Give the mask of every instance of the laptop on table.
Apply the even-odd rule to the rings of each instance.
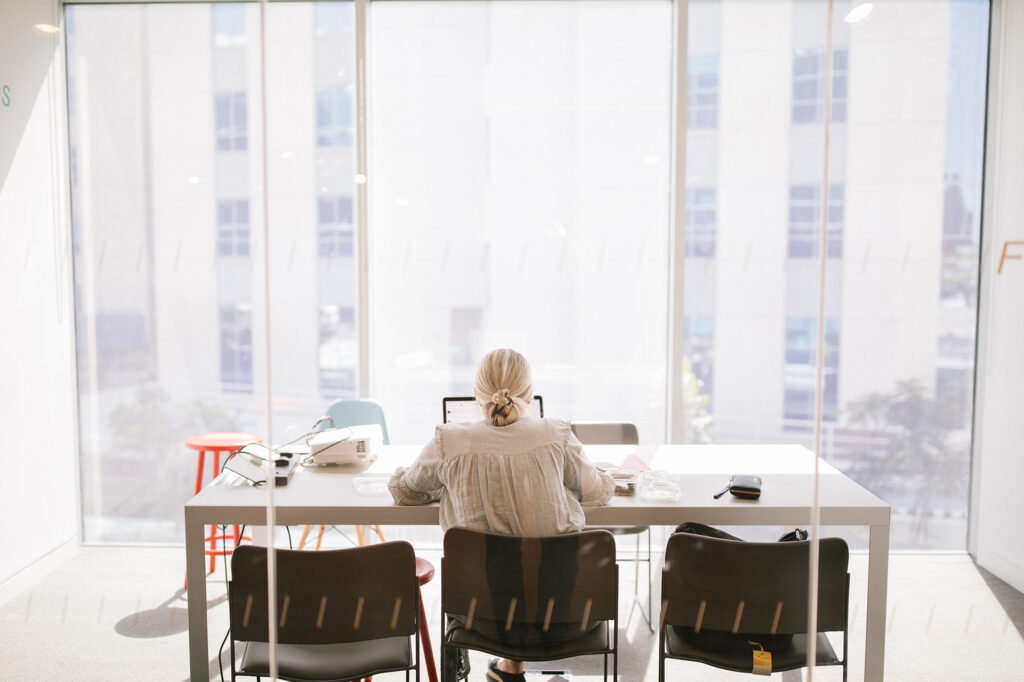
[[[483,408],[477,402],[475,397],[446,397],[442,399],[443,419],[443,424],[478,421],[484,418]],[[542,396],[536,395],[528,405],[527,415],[538,418],[544,417]]]

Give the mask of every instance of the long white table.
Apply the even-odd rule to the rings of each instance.
[[[815,455],[799,445],[664,445],[660,446],[587,446],[587,454],[594,462],[618,462],[633,453],[653,469],[672,473],[682,489],[681,499],[673,503],[646,502],[638,497],[615,497],[608,506],[586,508],[588,525],[676,525],[687,520],[714,525],[767,525],[810,526],[813,495]],[[334,524],[437,525],[438,505],[397,507],[388,496],[363,495],[355,489],[355,478],[380,477],[415,459],[421,446],[388,446],[369,469],[360,472],[331,467],[296,470],[287,486],[274,489],[277,525]],[[207,681],[209,667],[204,524],[266,525],[266,490],[249,486],[228,472],[185,504],[190,670],[192,682]],[[865,680],[883,680],[890,507],[830,465],[818,459],[819,520],[822,525],[866,526],[870,528],[866,613]],[[761,475],[764,484],[758,501],[741,500],[730,495],[712,499],[733,474]]]

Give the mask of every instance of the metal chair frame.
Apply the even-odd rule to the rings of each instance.
[[[603,655],[604,679],[608,679],[608,659],[611,655],[613,680],[618,680],[618,567],[616,563],[614,538],[606,530],[593,530],[543,538],[525,538],[493,534],[462,528],[451,528],[446,532],[442,562],[441,682],[455,682],[454,671],[449,668],[454,648],[467,648],[522,661],[545,661],[588,655]],[[575,557],[571,591],[562,595],[560,623],[581,624],[581,637],[549,646],[517,645],[491,638],[471,628],[473,618],[488,618],[493,623],[504,622],[506,632],[514,623],[521,628],[534,627],[546,632],[558,597],[548,599],[546,610],[542,607],[543,556],[545,551],[556,551],[555,561],[561,563],[559,552],[579,552],[565,557]],[[502,603],[512,592],[495,591],[487,568],[503,573],[503,566],[488,566],[487,555],[497,547],[515,547],[523,565],[522,606],[512,597],[507,612],[497,613],[497,603]],[[600,623],[599,630],[584,629],[586,622]],[[461,626],[452,617],[462,618]],[[603,644],[597,645],[597,638],[603,639]]]
[[[620,562],[632,562],[634,566],[634,592],[630,611],[635,607],[639,610],[650,632],[654,633],[652,617],[652,592],[653,578],[652,563],[651,530],[649,526],[596,526],[588,528],[603,528],[618,536],[632,534],[636,535],[636,547],[632,558],[616,558]],[[613,444],[618,445],[639,445],[638,430],[632,422],[573,422],[571,426],[574,435],[585,445]],[[640,563],[646,563],[648,588],[646,611],[640,599],[639,588]],[[647,549],[645,558],[641,558],[641,537],[646,534]]]
[[[665,682],[665,659],[692,661],[739,673],[753,672],[753,643],[758,636],[770,638],[791,634],[791,644],[779,644],[781,665],[772,668],[771,673],[807,667],[806,653],[808,618],[806,573],[808,565],[810,541],[753,543],[676,532],[668,541],[663,572],[661,624],[659,630],[659,682]],[[813,635],[818,641],[816,666],[842,666],[842,680],[847,681],[849,592],[848,547],[841,538],[820,539],[819,584],[817,632]],[[676,633],[677,652],[670,651],[670,629],[679,626],[690,636],[710,630],[719,646],[728,644],[730,651],[702,648],[703,643],[685,642]],[[843,632],[842,659],[835,654],[826,632]]]
[[[306,663],[320,657],[324,666],[363,655],[372,669],[347,671],[316,678],[278,667],[278,678],[298,682],[340,682],[365,679],[375,674],[405,670],[407,682],[414,670],[416,682],[420,681],[419,624],[421,611],[414,553],[411,544],[399,541],[368,546],[316,552],[277,549],[277,580],[278,656],[279,666],[285,653]],[[261,678],[270,674],[264,669],[240,670],[236,657],[236,644],[243,646],[242,667],[252,646],[266,647],[269,638],[267,599],[267,548],[245,545],[238,547],[232,556],[232,577],[229,587],[231,682],[242,676]],[[265,652],[254,648],[254,656],[261,659]],[[378,650],[367,655],[369,647]]]

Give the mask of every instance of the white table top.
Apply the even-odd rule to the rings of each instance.
[[[657,446],[587,446],[588,456],[597,463],[618,463],[632,453],[655,470],[666,472],[682,491],[679,501],[668,503],[646,501],[638,497],[615,496],[608,506],[586,508],[588,523],[598,525],[626,524],[675,525],[684,521],[737,525],[809,525],[813,491],[815,456],[801,445],[665,445]],[[411,507],[396,506],[388,494],[365,495],[356,490],[357,479],[380,486],[397,466],[408,465],[419,454],[420,446],[385,446],[376,462],[366,469],[333,466],[296,469],[288,485],[273,490],[278,524],[333,523],[399,525],[438,524],[438,505]],[[253,488],[228,471],[186,504],[186,522],[265,524],[267,494],[264,488]],[[825,462],[818,460],[819,507],[822,525],[868,525],[889,523],[889,506]],[[716,500],[712,496],[726,485],[730,474],[753,474],[763,478],[761,499],[754,501],[740,499],[727,494]]]

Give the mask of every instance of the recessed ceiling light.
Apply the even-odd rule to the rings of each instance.
[[[191,184],[199,184],[200,180],[199,176],[193,175],[188,178],[188,182]]]
[[[355,183],[358,184],[365,184],[367,181],[367,177],[363,174],[357,174],[354,178]]]
[[[56,26],[51,24],[42,23],[34,24],[34,29],[38,32],[47,35],[51,35],[59,33],[60,29]]]
[[[851,24],[860,22],[868,17],[873,10],[873,3],[861,3],[848,12],[844,19],[845,23]]]

